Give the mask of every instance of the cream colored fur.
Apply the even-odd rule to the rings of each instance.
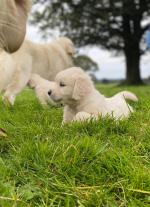
[[[50,81],[47,80],[42,78],[42,77],[37,74],[32,74],[28,83],[29,86],[33,89],[34,89],[34,90],[39,101],[42,105],[46,105],[50,103],[51,104],[55,105],[55,101],[54,103],[50,98],[48,94],[49,88],[53,88],[55,84],[54,82]]]
[[[14,72],[15,74],[9,84],[4,95],[4,101],[9,103],[13,106],[15,99],[16,95],[26,86],[29,80],[32,73],[35,73],[48,80],[54,80],[55,77],[57,73],[73,65],[72,58],[73,55],[75,51],[74,45],[70,39],[63,37],[62,37],[48,44],[40,44],[34,43],[30,41],[25,41],[20,49],[15,53],[11,55],[16,65],[16,70],[14,67]],[[12,65],[7,65],[7,70],[12,70]]]
[[[100,116],[104,117],[107,116],[113,117],[115,120],[120,119],[127,118],[133,110],[131,106],[126,102],[126,99],[129,99],[133,101],[138,101],[137,97],[132,93],[127,91],[123,91],[118,93],[110,98],[107,98],[95,89],[94,85],[89,76],[80,68],[73,67],[68,69],[57,74],[55,81],[55,87],[49,89],[49,94],[51,99],[56,102],[62,102],[65,106],[64,111],[63,122],[77,121],[86,120],[92,118],[97,118]]]
[[[6,54],[10,57],[8,58],[11,58],[12,64],[7,65],[5,61],[4,63],[5,63],[2,67],[6,69],[2,71],[3,76],[7,79],[7,85],[3,90],[5,92],[3,96],[3,101],[4,103],[13,105],[16,97],[24,88],[27,84],[30,78],[32,72],[32,68],[27,66],[32,65],[32,57],[27,53],[25,54],[24,55],[24,59],[18,59],[17,64],[16,63],[13,58],[12,55]],[[9,75],[9,79],[8,80],[7,74],[9,74],[9,71],[12,71],[12,76]],[[26,63],[24,60],[25,58],[27,61]],[[4,60],[7,61],[6,59]],[[20,66],[21,64],[21,68]]]
[[[24,39],[26,31],[26,23],[28,14],[30,7],[31,1],[29,0],[0,0],[0,47],[1,49],[11,53],[16,51],[21,45]]]
[[[4,51],[3,50],[0,54],[0,92],[1,92],[6,89],[11,80],[14,75],[14,72],[16,68],[16,65],[13,60],[12,56],[7,53]],[[9,67],[11,68],[9,69],[8,69]],[[11,65],[11,67],[9,66]]]

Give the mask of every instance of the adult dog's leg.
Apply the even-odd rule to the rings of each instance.
[[[16,65],[11,55],[3,51],[4,52],[0,53],[0,93],[5,90],[9,83],[11,82],[12,78],[13,77],[16,70]]]
[[[3,102],[7,104],[14,105],[15,99],[18,94],[24,89],[28,82],[30,78],[31,72],[31,67],[29,67],[29,69],[25,71],[25,70],[18,68],[20,69],[16,70],[16,73],[12,81],[8,86],[5,91],[3,98]]]
[[[6,104],[14,105],[15,99],[17,95],[18,94],[24,89],[27,84],[27,83],[29,79],[27,76],[23,78],[20,77],[22,76],[21,72],[22,71],[18,72],[13,80],[8,86],[6,89],[6,90],[3,97],[3,102]]]

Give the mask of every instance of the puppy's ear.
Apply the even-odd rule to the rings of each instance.
[[[90,93],[93,88],[93,84],[91,80],[88,76],[84,76],[86,77],[78,77],[78,78],[75,82],[73,93],[72,99],[73,98],[75,100],[79,100],[83,97],[87,95],[89,93]]]

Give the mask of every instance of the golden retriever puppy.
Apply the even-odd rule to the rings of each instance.
[[[28,83],[29,86],[33,89],[34,89],[35,92],[38,99],[40,103],[44,106],[50,103],[50,104],[55,105],[55,102],[52,101],[49,96],[48,93],[49,88],[53,88],[55,84],[54,82],[50,81],[47,80],[42,78],[42,77],[37,74],[32,74]]]
[[[0,47],[1,49],[11,53],[16,51],[21,45],[24,39],[26,31],[26,23],[28,14],[30,7],[30,0],[0,0]]]
[[[25,41],[22,46],[17,52],[12,54],[13,59],[16,64],[16,69],[17,67],[16,73],[12,79],[12,80],[8,86],[6,91],[4,95],[4,102],[7,102],[13,105],[15,100],[16,95],[26,86],[32,73],[34,73],[38,74],[42,77],[50,81],[54,79],[57,73],[69,67],[73,66],[73,62],[72,59],[74,52],[75,54],[75,49],[73,44],[71,40],[65,37],[62,37],[50,43],[46,44],[40,44],[34,43],[30,41]],[[8,69],[8,71],[11,67],[11,63]]]
[[[89,76],[80,68],[73,67],[59,73],[58,73],[55,79],[55,87],[51,88],[48,93],[51,99],[56,102],[62,102],[65,106],[64,110],[63,123],[73,121],[86,120],[92,118],[98,118],[99,115],[103,117],[107,115],[116,119],[120,119],[127,118],[133,110],[131,106],[126,103],[126,99],[134,101],[138,100],[136,96],[132,93],[127,91],[120,92],[110,98],[107,98],[95,89],[94,85]]]

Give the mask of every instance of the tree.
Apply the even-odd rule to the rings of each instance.
[[[125,56],[126,64],[126,82],[129,84],[138,84],[142,83],[140,72],[140,59],[143,52],[141,48],[141,44],[143,35],[148,27],[148,24],[143,27],[141,25],[142,21],[147,19],[148,15],[150,15],[150,0],[46,0],[35,0],[36,6],[42,5],[42,10],[41,8],[34,11],[33,14],[32,23],[36,23],[42,31],[47,32],[48,35],[53,28],[58,29],[62,35],[66,35],[70,37],[79,47],[90,45],[95,45],[99,47],[106,48],[110,50],[114,50],[118,52],[123,52]]]
[[[91,72],[89,73],[93,73],[97,71],[98,71],[99,68],[97,63],[95,62],[89,57],[85,55],[78,55],[74,60],[75,65],[80,67],[84,69],[86,71]]]
[[[94,82],[97,82],[98,80],[95,75],[95,71],[96,73],[99,69],[99,68],[98,64],[89,57],[90,56],[84,55],[77,55],[74,59],[74,64],[79,67],[83,68],[84,70],[88,72]]]

